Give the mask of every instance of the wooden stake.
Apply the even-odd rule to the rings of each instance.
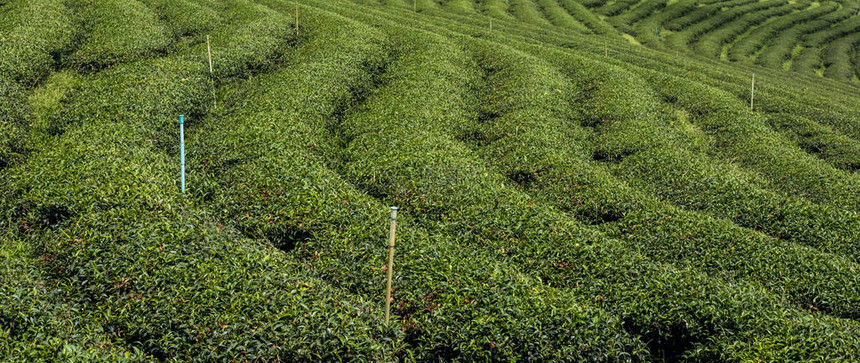
[[[751,88],[750,103],[751,111],[755,110],[754,109],[754,100],[755,80],[755,75],[753,72],[752,74]]]
[[[209,64],[210,74],[214,73],[213,70],[212,59],[211,50],[210,37],[208,34],[206,37],[207,46],[208,60]]]
[[[295,14],[295,23],[296,35],[298,38],[299,34],[299,5],[298,1],[296,1]]]
[[[396,207],[391,207],[390,218],[390,233],[388,249],[387,279],[385,299],[385,314],[384,319],[386,326],[389,322],[390,310],[393,267],[394,258],[395,236],[397,212],[398,208]]]
[[[212,84],[213,104],[213,108],[217,108],[217,100],[214,79],[214,71],[213,67],[211,49],[210,36],[208,35],[206,36],[207,48],[208,58],[210,73],[210,80]]]
[[[413,11],[416,12],[417,12],[417,0],[413,0]]]
[[[494,30],[493,29],[493,20],[494,19],[490,18],[490,31]]]
[[[608,57],[608,48],[607,43],[605,40],[604,43],[605,56]]]

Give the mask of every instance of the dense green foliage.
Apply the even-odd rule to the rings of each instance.
[[[0,359],[7,361],[785,361],[860,361],[860,97],[857,93],[859,2],[762,1],[436,0],[302,0],[297,33],[294,2],[279,0],[0,0],[0,294]],[[388,206],[400,207],[390,325],[383,322]],[[178,115],[185,115],[188,193],[179,192]],[[751,71],[757,76],[755,106],[749,105]],[[212,46],[213,70],[207,62],[207,35]]]

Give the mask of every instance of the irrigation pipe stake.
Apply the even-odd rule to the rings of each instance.
[[[750,103],[751,111],[755,110],[754,109],[754,101],[755,81],[755,73],[752,73],[751,88]]]
[[[183,195],[185,192],[185,156],[184,133],[184,115],[179,115],[180,139],[180,150],[181,172],[181,188]]]
[[[396,225],[397,213],[398,208],[392,206],[390,210],[390,232],[388,250],[387,279],[387,283],[385,297],[385,314],[384,319],[386,326],[389,322],[390,310],[393,269]]]

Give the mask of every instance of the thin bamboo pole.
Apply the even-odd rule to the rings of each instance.
[[[387,282],[385,298],[385,314],[384,318],[385,324],[389,323],[391,296],[394,257],[395,237],[397,214],[398,207],[391,207],[390,218],[390,232],[388,250],[387,278]]]
[[[207,47],[208,59],[210,74],[214,73],[213,71],[213,67],[211,49],[210,37],[208,34],[206,37]]]
[[[751,111],[755,110],[754,109],[754,101],[755,81],[755,73],[752,73],[751,89],[750,102]]]
[[[210,80],[212,84],[213,107],[217,109],[217,99],[214,80],[214,72],[212,60],[210,37],[209,35],[206,36],[207,48],[208,59],[210,74]]]

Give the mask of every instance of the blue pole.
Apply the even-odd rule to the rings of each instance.
[[[180,143],[181,165],[181,183],[182,193],[185,194],[185,157],[184,134],[184,115],[179,115],[180,137]]]

